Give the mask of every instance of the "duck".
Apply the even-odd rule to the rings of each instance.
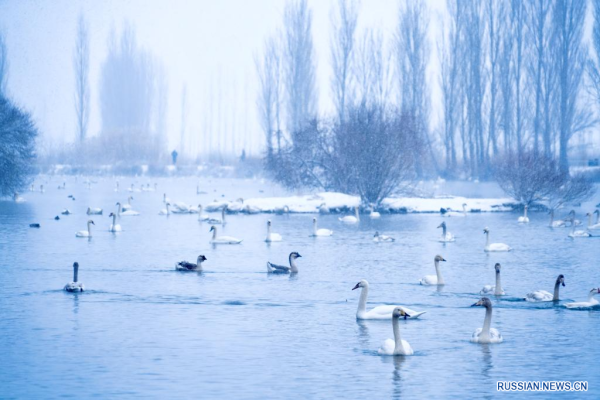
[[[298,273],[298,269],[296,263],[296,259],[303,257],[297,252],[292,252],[289,256],[289,262],[290,266],[283,266],[274,264],[270,262],[267,262],[267,273],[286,274],[294,274]]]
[[[203,271],[202,264],[205,261],[207,261],[207,258],[203,255],[199,255],[197,259],[197,263],[196,264],[185,261],[181,261],[177,263],[176,262],[175,269],[178,271],[190,271],[201,272]]]
[[[419,283],[422,285],[433,285],[442,286],[446,284],[441,274],[440,265],[439,267],[439,262],[447,262],[441,255],[436,255],[434,258],[434,263],[436,271],[436,275],[428,275],[422,278]]]
[[[374,235],[373,241],[380,243],[381,242],[394,242],[395,240],[395,238],[385,235],[381,235],[377,230]]]
[[[103,214],[103,210],[100,208],[94,208],[88,207],[86,214],[89,215],[101,215]]]
[[[272,223],[271,220],[267,220],[267,235],[265,241],[266,242],[278,242],[282,241],[282,238],[280,234],[271,232],[271,227]]]
[[[117,202],[116,205],[118,206],[117,217],[124,216],[138,216],[141,214],[138,212],[130,209],[126,211],[122,211],[122,206],[120,202]]]
[[[528,217],[527,214],[528,209],[528,205],[524,205],[524,215],[519,217],[518,218],[518,223],[528,223],[530,222]]]
[[[112,217],[112,222],[109,228],[109,232],[121,232],[122,230],[121,226],[120,225],[116,223],[117,217],[117,215],[113,213],[110,213],[109,217]]]
[[[198,221],[206,221],[210,218],[209,215],[205,214],[203,214],[203,208],[201,204],[199,204],[198,207]]]
[[[483,297],[477,302],[470,306],[473,307],[484,307],[486,311],[483,327],[476,329],[471,338],[471,342],[475,343],[488,344],[501,343],[503,340],[503,338],[499,331],[494,328],[491,328],[492,308],[492,303],[489,298]]]
[[[64,288],[65,291],[70,292],[82,292],[84,291],[84,287],[83,283],[79,282],[78,281],[78,272],[79,266],[78,262],[74,262],[73,267],[73,282],[67,283]]]
[[[213,233],[212,238],[210,241],[211,244],[240,244],[243,240],[228,236],[217,236],[217,229],[214,225],[210,227],[210,232],[212,232]]]
[[[592,234],[586,230],[576,230],[576,225],[572,225],[572,229],[568,236],[572,238],[587,238],[592,237]]]
[[[33,228],[39,228],[42,226],[38,223],[32,223],[28,225],[30,226],[28,227]]]
[[[122,211],[127,211],[132,209],[131,201],[134,199],[133,196],[128,196],[127,203],[127,204],[122,205]]]
[[[453,211],[449,208],[441,208],[440,211],[443,217],[466,217],[467,215],[467,209],[466,211],[467,204],[463,202],[462,206],[463,212]]]
[[[485,285],[480,292],[481,295],[497,295],[495,296],[505,295],[504,291],[501,284],[501,267],[500,263],[496,263],[494,267],[496,276],[496,285]]]
[[[159,215],[164,215],[169,216],[170,214],[170,203],[168,202],[166,203],[165,204],[165,208],[160,210],[159,213]]]
[[[486,244],[484,248],[485,253],[486,252],[507,252],[512,250],[512,248],[506,244],[502,243],[489,243],[489,228],[485,227],[483,231],[486,236]]]
[[[321,203],[318,209],[320,214],[328,214],[330,213],[330,209],[329,208],[326,204],[327,203]]]
[[[544,290],[538,290],[527,294],[524,300],[531,302],[551,302],[549,301],[555,302],[559,301],[559,289],[562,284],[563,288],[565,285],[565,278],[563,274],[561,274],[556,278],[554,289],[554,293],[552,294]]]
[[[91,225],[95,225],[94,221],[92,220],[88,220],[87,225],[87,231],[80,231],[76,232],[76,237],[80,237],[83,238],[85,237],[90,238],[92,237],[91,230]]]
[[[591,213],[587,213],[586,215],[588,218],[588,222],[587,229],[590,230],[596,230],[600,229],[600,220],[599,222],[600,216],[600,212],[599,210],[595,210],[593,214]],[[592,215],[596,213],[596,222],[592,224]]]
[[[436,228],[442,228],[442,235],[438,240],[439,242],[446,243],[454,242],[455,238],[453,234],[447,231],[447,226],[445,222],[443,222]]]
[[[354,207],[355,214],[354,216],[350,215],[345,216],[337,219],[340,221],[347,224],[354,224],[358,222],[359,222],[360,218],[359,216],[358,207]]]
[[[402,309],[403,308],[397,307],[392,310],[392,322],[394,335],[394,339],[386,339],[378,350],[378,355],[391,356],[399,356],[397,355],[409,356],[415,354],[410,344],[406,340],[402,339],[400,334],[399,319],[402,318],[406,319],[411,316]]]
[[[316,237],[325,237],[332,236],[333,232],[332,230],[327,229],[323,228],[319,229],[317,227],[317,218],[313,218],[313,232],[311,236]]]
[[[361,320],[384,319],[388,319],[392,316],[394,308],[399,308],[404,311],[409,319],[416,319],[426,312],[418,312],[403,306],[393,305],[383,305],[375,307],[368,311],[366,311],[366,305],[369,289],[369,281],[363,279],[355,285],[352,289],[353,290],[361,288],[361,294],[356,315],[356,319]]]
[[[583,302],[577,302],[567,303],[566,302],[565,307],[572,309],[582,309],[591,308],[599,305],[600,303],[594,297],[595,295],[600,294],[600,288],[592,288],[589,293],[587,301]]]
[[[225,218],[227,206],[225,206],[221,208],[221,219],[212,218],[208,218],[207,221],[209,224],[216,225],[224,225],[226,224],[226,220]]]

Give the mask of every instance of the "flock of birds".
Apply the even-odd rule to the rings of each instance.
[[[394,339],[387,339],[377,352],[381,355],[412,355],[414,351],[409,343],[401,337],[399,321],[419,318],[425,312],[398,305],[383,305],[367,310],[367,299],[369,291],[369,282],[363,279],[354,286],[352,290],[361,289],[356,318],[360,320],[371,320],[392,319]],[[221,219],[212,218],[203,213],[202,204],[196,208],[180,203],[172,202],[164,193],[163,200],[165,208],[159,211],[160,215],[197,213],[199,221],[209,222],[211,235],[210,244],[240,244],[243,240],[230,236],[218,236],[217,225],[225,226],[227,212],[253,211],[243,207],[243,199],[227,204],[213,205],[212,211],[221,210]],[[495,285],[485,285],[479,293],[484,296],[471,307],[485,307],[485,316],[483,326],[475,330],[470,340],[475,343],[501,343],[503,339],[499,331],[491,327],[492,313],[492,302],[488,296],[502,296],[507,295],[502,287],[501,274],[501,265],[497,262],[494,267],[495,273]],[[583,223],[576,219],[574,209],[563,219],[555,220],[553,209],[550,213],[549,228],[571,228],[570,237],[575,238],[593,237],[590,231],[600,230],[600,210],[585,214],[588,219],[586,229],[576,229]],[[561,273],[556,279],[552,293],[545,290],[539,290],[528,293],[521,299],[530,302],[558,302],[560,286],[565,286],[565,277]],[[132,208],[133,196],[129,196],[127,204],[116,203],[116,211],[109,214],[112,219],[108,231],[121,233],[122,229],[118,222],[122,216],[137,216],[141,214]],[[297,259],[303,257],[296,251],[289,254],[288,265],[278,265],[267,261],[267,272],[274,274],[295,274],[299,272]],[[424,276],[418,283],[429,286],[444,286],[445,282],[441,272],[440,262],[447,262],[441,255],[436,255],[434,259],[435,275]],[[572,309],[589,309],[600,305],[595,296],[600,293],[600,288],[594,288],[589,291],[587,301],[566,303],[564,307]],[[195,263],[186,261],[176,262],[175,269],[179,271],[203,272],[203,264],[208,259],[203,255],[199,255]],[[507,252],[513,249],[505,243],[490,243],[490,231],[487,227],[482,231],[486,236],[484,252]],[[76,261],[73,265],[73,281],[65,285],[64,290],[70,292],[84,292],[84,286],[78,279],[79,265]],[[445,221],[437,227],[443,230],[438,242],[447,243],[455,242],[456,238],[449,230]],[[332,230],[318,227],[317,218],[313,218],[312,237],[326,237],[334,235]],[[265,242],[278,242],[283,240],[281,235],[272,231],[272,223],[270,219],[267,223]],[[461,212],[442,208],[441,215],[445,217],[467,217],[467,205],[463,203]],[[340,222],[348,224],[357,224],[360,220],[359,208],[355,206],[353,214],[338,218]],[[92,238],[91,226],[96,224],[90,219],[87,223],[87,230],[76,232],[76,237]],[[375,232],[373,239],[376,242],[393,242],[395,238]],[[529,223],[528,207],[524,205],[524,214],[518,218],[517,223],[524,224]],[[148,184],[140,189],[130,186],[129,191],[156,191],[156,183],[153,188]],[[88,207],[87,215],[103,215],[103,209]],[[326,213],[330,211],[324,203],[319,208],[320,213]],[[370,218],[381,218],[378,212],[371,210]],[[279,212],[289,212],[289,207],[284,206]],[[66,208],[61,214],[69,215],[70,211]],[[57,189],[65,189],[65,183]],[[119,191],[117,182],[115,191]],[[596,215],[595,222],[591,218]],[[43,192],[43,186],[39,189]]]

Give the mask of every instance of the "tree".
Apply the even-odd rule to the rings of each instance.
[[[281,47],[275,36],[265,41],[265,47],[262,60],[256,56],[255,61],[260,86],[258,96],[256,101],[259,113],[259,120],[264,132],[267,146],[267,155],[270,159],[273,153],[273,136],[276,135],[278,149],[281,150],[280,102],[281,104],[281,57],[280,53]]]
[[[33,162],[36,156],[35,151],[35,142],[38,132],[29,114],[13,104],[8,98],[0,93],[0,195],[5,196],[11,195],[24,188],[29,184],[31,175],[33,171]]]
[[[6,87],[8,75],[8,60],[6,42],[3,34],[0,30],[0,95],[6,95]]]
[[[89,118],[90,91],[89,82],[89,37],[87,25],[83,15],[81,13],[78,20],[76,43],[73,59],[75,74],[75,108],[77,120],[77,132],[79,140],[83,142],[86,137]]]

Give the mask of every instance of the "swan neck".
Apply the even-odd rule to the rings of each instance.
[[[357,317],[360,313],[361,314],[366,312],[366,303],[368,295],[369,288],[368,285],[362,287],[359,302],[357,313]]]
[[[91,236],[91,222],[88,222],[87,225],[88,234]]]
[[[445,238],[447,234],[447,229],[445,225],[442,226],[443,232],[443,237]]]
[[[200,260],[197,262],[197,266],[196,270],[198,271],[202,271],[203,270],[202,266],[202,262],[204,262]]]
[[[359,214],[358,207],[355,207],[355,217],[358,219],[356,220],[360,219]]]
[[[270,237],[271,233],[271,226],[269,223],[267,226],[267,236]]]
[[[527,215],[528,209],[526,206],[524,209],[524,217],[527,218]]]
[[[78,282],[78,266],[74,266],[74,271],[73,282]]]
[[[489,338],[490,332],[492,313],[492,307],[486,307],[486,312],[483,326],[481,334],[482,338],[483,337]]]
[[[553,301],[558,301],[559,299],[559,295],[560,281],[557,281],[555,284],[553,297]]]
[[[501,275],[499,271],[497,274],[496,272],[496,281],[495,290],[495,294],[498,295],[502,294],[501,277]]]
[[[113,217],[113,228],[115,224],[116,226],[116,216],[114,213],[112,219]]]
[[[315,219],[313,222],[313,233],[316,237],[317,233],[317,222]]]
[[[550,215],[550,225],[553,225],[554,219],[554,210],[551,210]]]
[[[443,285],[445,284],[443,279],[439,265],[439,261],[436,260],[435,262],[435,266],[437,278],[437,284],[439,285]]]
[[[289,263],[291,268],[291,272],[293,273],[297,273],[298,271],[297,265],[296,264],[296,260],[290,255],[289,259]]]
[[[589,228],[592,224],[592,216],[590,213],[588,216],[588,226]]]
[[[216,238],[217,233],[217,229],[216,226],[213,230],[212,239],[215,240]]]
[[[397,354],[402,351],[402,340],[400,332],[399,322],[399,318],[396,318],[392,317],[393,324],[393,328],[395,345],[394,354]]]
[[[489,232],[486,232],[486,247],[489,246]]]

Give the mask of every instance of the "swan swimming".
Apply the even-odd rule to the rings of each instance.
[[[122,211],[122,206],[120,202],[117,202],[116,205],[118,206],[117,217],[124,216],[139,216],[140,214],[139,212],[132,210]]]
[[[217,228],[213,225],[210,230],[213,234],[210,243],[215,244],[240,244],[243,240],[238,239],[234,237],[228,236],[221,236],[217,237]]]
[[[576,225],[572,225],[572,229],[568,236],[572,238],[587,238],[592,237],[592,234],[590,233],[586,230],[576,230]]]
[[[359,216],[358,207],[354,207],[355,213],[354,217],[350,215],[339,218],[338,218],[341,222],[349,224],[354,224],[358,222],[359,222],[360,218]]]
[[[73,282],[71,282],[65,285],[64,290],[68,292],[82,292],[84,291],[84,287],[83,283],[79,282],[78,281],[78,273],[79,265],[76,261],[73,265],[74,276],[73,277]]]
[[[289,256],[289,262],[290,266],[283,266],[274,264],[270,262],[267,262],[267,272],[270,273],[286,274],[290,273],[293,274],[298,273],[298,269],[296,263],[296,259],[303,257],[299,253],[295,252],[291,252]]]
[[[595,210],[593,214],[591,213],[587,213],[588,219],[588,224],[587,229],[590,230],[595,230],[600,229],[600,220],[599,222],[600,216],[600,212],[599,210]],[[596,222],[592,224],[592,215],[596,213]]]
[[[528,205],[524,205],[524,215],[519,217],[518,219],[518,223],[528,223],[530,222],[528,217],[527,214],[528,209]]]
[[[207,214],[203,214],[203,208],[201,204],[199,204],[198,207],[198,221],[206,221],[210,218]]]
[[[565,285],[565,279],[563,274],[561,274],[557,277],[554,288],[554,293],[552,294],[544,290],[539,290],[526,294],[525,300],[529,302],[548,302],[552,301],[554,302],[559,301],[559,289],[562,284],[563,288]]]
[[[447,217],[467,217],[467,209],[466,211],[467,204],[463,202],[462,207],[462,212],[447,210],[446,209],[442,209],[442,216]]]
[[[88,220],[87,225],[87,231],[80,231],[76,232],[76,237],[86,237],[90,238],[92,237],[91,230],[91,225],[95,225],[94,221],[92,220]]]
[[[575,214],[575,210],[571,210],[568,215],[569,218],[566,219],[566,221],[571,223],[571,226],[577,226],[581,225],[581,221],[575,218],[576,212]]]
[[[313,232],[311,236],[316,237],[323,237],[332,236],[333,232],[332,230],[327,229],[323,228],[319,229],[317,227],[317,218],[313,218]]]
[[[477,328],[475,332],[473,333],[471,338],[471,342],[476,343],[490,344],[497,343],[501,343],[503,340],[502,336],[497,329],[491,328],[492,308],[492,304],[489,298],[484,297],[470,307],[482,306],[486,309],[484,324],[482,328]]]
[[[169,203],[172,201],[167,197],[166,193],[163,193],[163,202],[164,204]]]
[[[392,313],[392,322],[394,335],[394,339],[386,339],[378,350],[379,355],[395,356],[400,355],[408,356],[415,354],[411,346],[406,340],[402,339],[400,334],[399,319],[402,318],[406,319],[412,317],[399,307],[395,307]]]
[[[322,203],[319,207],[319,213],[322,214],[329,214],[330,212],[329,206],[328,208],[326,204],[327,203]]]
[[[112,213],[110,213],[109,217],[112,217],[112,223],[109,228],[109,232],[121,232],[122,230],[121,226],[115,222],[117,218],[116,214]]]
[[[271,232],[271,224],[272,226],[271,220],[267,220],[267,235],[265,241],[266,242],[278,242],[282,241],[282,238],[280,234]]]
[[[373,241],[380,243],[381,242],[394,242],[395,240],[396,239],[392,237],[387,235],[382,235],[377,231],[376,231],[373,238]]]
[[[165,215],[169,216],[170,214],[170,204],[168,201],[165,206],[167,207],[159,211],[159,215]]]
[[[591,289],[588,295],[588,300],[584,302],[577,302],[567,303],[564,305],[568,308],[575,309],[582,309],[591,308],[596,306],[600,304],[594,297],[596,295],[600,293],[600,288],[595,288]]]
[[[122,211],[127,211],[132,209],[131,200],[133,200],[133,197],[128,195],[127,204],[122,205]]]
[[[227,206],[225,206],[221,208],[221,219],[209,218],[206,221],[211,224],[214,225],[224,225],[226,224],[226,220],[225,218]]]
[[[372,219],[379,219],[381,216],[381,214],[377,211],[375,209],[373,206],[373,205],[370,206],[371,210],[369,216]]]
[[[489,252],[507,252],[512,250],[512,248],[506,244],[502,243],[489,243],[489,228],[485,227],[483,231],[486,235],[486,244],[484,248],[484,251]]]
[[[352,289],[353,290],[361,288],[361,294],[356,315],[356,319],[362,320],[379,319],[390,319],[395,308],[399,308],[407,314],[409,319],[415,319],[426,312],[418,312],[403,306],[393,305],[383,305],[375,307],[368,311],[366,311],[366,305],[369,289],[369,282],[363,279],[355,285]]]
[[[101,215],[103,214],[103,210],[100,208],[91,208],[89,206],[86,212],[87,215]]]
[[[501,284],[501,267],[500,263],[496,263],[494,267],[496,275],[496,285],[485,285],[480,292],[481,295],[490,295],[492,294],[497,296],[501,295],[505,295],[504,291]]]
[[[185,261],[181,261],[177,263],[176,262],[175,268],[176,270],[181,271],[190,271],[201,272],[203,271],[202,264],[203,262],[207,260],[207,258],[203,255],[199,255],[197,259],[197,263],[196,264]]]
[[[441,255],[436,255],[434,259],[434,263],[436,271],[436,275],[428,275],[424,277],[420,280],[420,285],[436,285],[441,286],[446,284],[441,274],[441,271],[439,266],[439,262],[447,262]]]
[[[453,234],[447,231],[447,227],[445,222],[443,222],[436,228],[442,228],[442,236],[440,237],[438,241],[443,243],[447,243],[454,242],[455,238]]]
[[[554,228],[565,227],[566,225],[566,221],[564,220],[558,220],[554,221],[554,209],[551,209],[549,212],[550,216],[550,220],[549,227]]]

